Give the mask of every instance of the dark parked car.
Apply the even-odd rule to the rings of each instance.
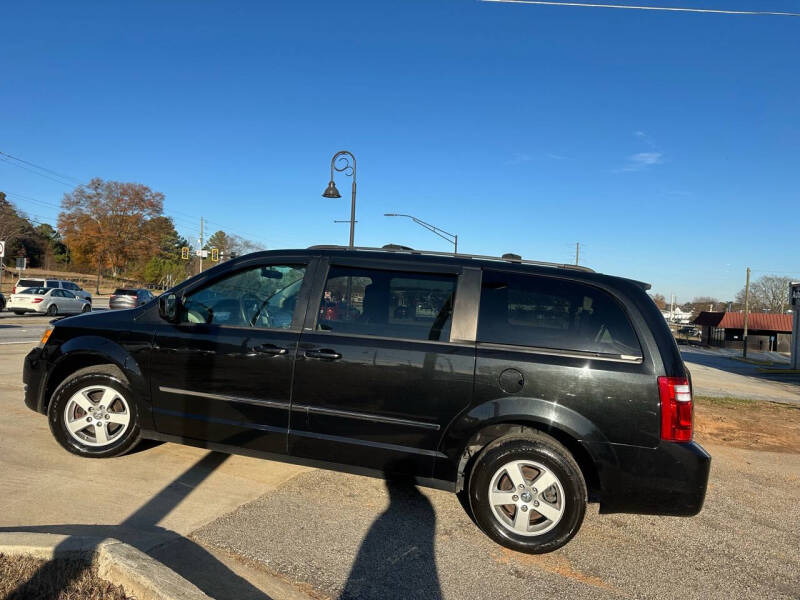
[[[4,310],[5,310],[6,304],[6,300],[3,294],[1,292],[0,294],[0,312]]]
[[[131,289],[127,289],[117,288],[109,298],[109,309],[128,309],[143,305],[152,300],[155,296],[148,290],[143,288]]]
[[[59,320],[24,362],[25,404],[47,416],[54,436],[68,451],[87,457],[114,457],[129,451],[142,437],[365,474],[409,476],[421,484],[455,491],[480,528],[500,544],[523,552],[548,552],[565,544],[581,527],[587,501],[599,502],[601,513],[624,512],[688,516],[700,512],[704,499],[711,458],[692,438],[693,403],[689,375],[666,322],[640,282],[596,273],[584,268],[523,261],[513,254],[500,258],[443,255],[404,249],[346,250],[335,246],[264,252],[229,260],[183,283],[153,302],[131,311],[95,313]]]

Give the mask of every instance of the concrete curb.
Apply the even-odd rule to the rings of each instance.
[[[12,556],[27,555],[42,559],[67,558],[84,560],[96,566],[100,577],[124,587],[127,594],[135,596],[137,600],[212,600],[193,584],[162,564],[132,546],[110,538],[97,538],[39,533],[9,532],[0,534],[0,553]]]

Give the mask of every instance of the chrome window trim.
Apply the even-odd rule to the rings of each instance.
[[[605,355],[588,351],[577,351],[528,346],[519,346],[508,344],[502,344],[487,342],[477,342],[478,349],[484,349],[508,351],[574,358],[587,358],[585,359],[631,364],[642,364],[645,359],[641,356],[619,355]]]

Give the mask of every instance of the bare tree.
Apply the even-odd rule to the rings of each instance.
[[[789,287],[792,280],[790,277],[781,276],[765,275],[751,283],[749,303],[750,310],[754,312],[763,312],[784,313],[789,307]],[[736,303],[744,306],[745,290],[743,287],[736,295]]]

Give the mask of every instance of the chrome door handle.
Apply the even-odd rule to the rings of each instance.
[[[322,348],[324,349],[311,350],[305,351],[305,356],[309,358],[316,358],[320,359],[333,360],[339,359],[343,356],[341,354],[330,349],[326,349]]]
[[[252,348],[253,351],[259,353],[273,355],[283,355],[287,354],[287,348],[279,347],[273,344],[261,344],[263,345],[258,345]]]

